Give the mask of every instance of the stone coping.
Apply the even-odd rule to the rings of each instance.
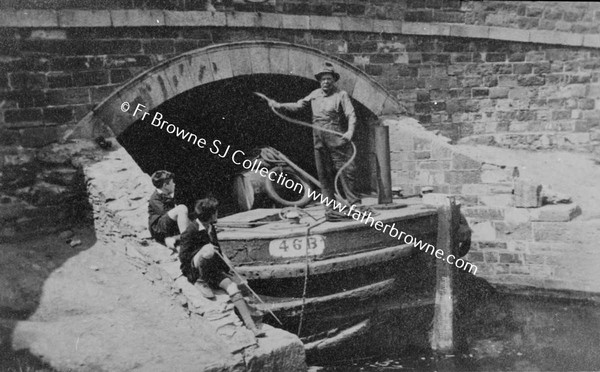
[[[147,227],[147,201],[154,189],[150,181],[150,177],[142,171],[124,148],[117,144],[114,149],[104,152],[102,159],[83,165],[85,181],[94,213],[94,222],[99,239],[103,239],[102,234],[112,235],[122,248],[130,263],[139,270],[149,281],[156,282],[161,281],[170,289],[171,295],[178,299],[187,310],[192,320],[202,322],[216,337],[197,340],[200,342],[212,342],[216,339],[222,341],[218,346],[226,348],[231,354],[231,360],[223,361],[223,365],[215,368],[200,366],[198,370],[207,371],[245,371],[252,372],[283,371],[298,372],[306,370],[304,345],[297,336],[286,331],[264,324],[263,329],[268,337],[255,339],[251,332],[244,327],[242,322],[234,312],[234,307],[226,293],[220,290],[216,291],[216,300],[208,300],[182,275],[178,258],[170,250],[149,238]],[[244,364],[244,369],[236,367],[239,361]]]
[[[84,27],[147,27],[151,26],[184,27],[208,26],[213,27],[257,27],[302,30],[341,31],[351,32],[456,37],[500,40],[507,41],[598,48],[600,47],[600,35],[541,30],[526,30],[504,27],[442,23],[430,23],[408,22],[341,16],[296,15],[286,14],[243,12],[175,11],[127,9],[129,10],[94,10],[74,9],[52,10],[28,9],[15,10],[3,9],[0,13],[0,27],[38,28],[42,27],[57,28]]]

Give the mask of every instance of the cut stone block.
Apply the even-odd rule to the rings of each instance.
[[[479,196],[479,200],[481,204],[492,207],[507,207],[514,206],[514,196],[510,194],[500,194],[496,195],[489,195]]]
[[[531,210],[531,221],[550,222],[563,222],[570,221],[582,213],[581,209],[578,205],[574,204],[559,204],[555,205],[547,205]]]
[[[512,184],[505,183],[505,184],[500,183],[498,184],[462,184],[462,194],[473,195],[483,195],[506,194],[512,194],[513,190]]]
[[[448,205],[449,197],[452,195],[440,193],[426,193],[428,194],[423,194],[422,202],[427,205],[437,206]]]
[[[472,241],[491,241],[496,240],[496,230],[490,221],[478,222],[480,223],[469,221],[471,219],[467,219],[472,230]]]
[[[533,222],[534,240],[540,242],[566,243],[574,246],[580,244],[596,244],[598,234],[600,234],[600,228],[597,224],[583,223],[578,223],[574,221],[569,223],[561,222]]]
[[[499,208],[477,207],[466,207],[468,208],[463,208],[463,212],[466,217],[472,218],[480,220],[500,220],[504,219],[504,215],[503,210]]]
[[[542,186],[538,184],[533,184],[522,181],[518,181],[515,186],[515,206],[523,208],[536,208],[541,206],[541,194]]]
[[[465,155],[457,153],[454,153],[452,157],[452,169],[459,170],[477,170],[481,168],[481,162],[475,160]]]
[[[510,226],[514,226],[527,223],[530,221],[530,211],[526,209],[520,208],[506,208],[504,214],[505,218],[505,222]]]
[[[481,175],[481,179],[483,183],[493,183],[512,182],[512,170],[509,171],[505,169],[496,168],[488,169],[483,169]]]
[[[532,240],[532,227],[530,222],[517,224],[510,224],[505,222],[493,221],[492,223],[496,231],[496,235],[498,240],[510,241],[511,240]]]

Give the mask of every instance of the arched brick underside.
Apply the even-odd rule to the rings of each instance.
[[[145,111],[149,111],[179,94],[201,85],[224,79],[253,74],[272,74],[298,76],[314,80],[314,74],[322,65],[324,61],[333,61],[341,77],[338,86],[376,115],[396,115],[402,113],[401,105],[380,85],[360,70],[344,61],[312,48],[281,42],[251,41],[216,45],[188,52],[166,61],[139,75],[114,92],[102,102],[80,122],[78,134],[83,137],[92,136],[97,125],[105,125],[117,136],[138,119],[132,116],[133,110],[139,102],[145,106]],[[128,113],[123,113],[120,107],[123,102],[129,102],[132,107]]]

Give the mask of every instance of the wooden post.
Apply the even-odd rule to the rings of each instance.
[[[391,175],[391,163],[389,139],[389,127],[385,126],[375,126],[374,129],[375,156],[377,164],[377,174],[378,196],[378,204],[388,204],[393,202]]]
[[[435,351],[446,353],[454,351],[454,309],[453,302],[454,298],[453,287],[454,266],[445,261],[446,257],[456,251],[458,226],[460,219],[460,206],[456,204],[454,198],[450,197],[438,206],[438,235],[436,248],[444,251],[445,255],[443,259],[436,259],[436,286],[434,316],[430,339],[431,348]]]

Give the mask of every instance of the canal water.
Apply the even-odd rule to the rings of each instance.
[[[407,332],[405,324],[419,322],[412,313],[409,317],[406,313],[391,315],[383,320],[383,326],[320,360],[310,361],[310,372],[400,371],[600,371],[600,304],[591,301],[573,300],[505,294],[499,294],[488,288],[484,296],[474,296],[457,309],[459,313],[458,349],[455,354],[435,355],[428,348],[426,337],[415,337]],[[424,314],[424,318],[430,318],[431,314]]]

